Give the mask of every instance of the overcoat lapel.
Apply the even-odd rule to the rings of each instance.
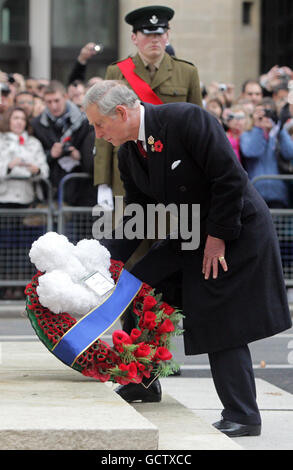
[[[165,203],[166,201],[166,182],[167,148],[167,138],[166,140],[167,123],[160,123],[157,118],[155,107],[146,103],[143,103],[145,107],[145,131],[147,148],[148,158],[148,165],[151,191],[154,198],[160,202]],[[163,146],[161,151],[154,151],[154,144],[151,143],[152,139],[156,142],[160,141]]]

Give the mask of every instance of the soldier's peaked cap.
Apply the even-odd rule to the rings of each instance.
[[[174,15],[174,10],[168,7],[162,6],[149,6],[141,8],[132,11],[125,16],[125,21],[133,27],[133,31],[141,31],[145,34],[162,34],[169,29],[169,21]]]

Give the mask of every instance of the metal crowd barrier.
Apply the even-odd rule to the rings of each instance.
[[[36,177],[28,179],[34,184],[41,183],[46,192],[46,200],[32,205],[35,207],[14,209],[0,208],[0,298],[3,298],[3,292],[6,286],[24,286],[29,282],[35,272],[35,268],[30,262],[28,254],[32,244],[37,238],[47,232],[53,230],[53,218],[52,187],[48,180]],[[9,178],[9,180],[20,180],[23,178]]]
[[[277,234],[279,242],[282,262],[285,283],[287,287],[293,286],[293,208],[286,209],[270,209],[270,210]],[[293,175],[260,175],[252,180],[253,186],[257,182],[263,180],[281,180],[289,182],[292,186],[292,195],[293,193]]]
[[[46,187],[47,197],[44,205],[39,205],[35,207],[26,209],[0,209],[0,299],[4,297],[1,295],[7,286],[24,286],[28,283],[35,272],[35,268],[30,262],[28,255],[32,242],[48,231],[55,231],[66,236],[73,244],[84,238],[92,238],[92,228],[93,224],[92,207],[82,207],[68,206],[64,201],[65,188],[69,181],[75,178],[84,179],[91,179],[90,175],[86,173],[73,173],[62,178],[59,188],[57,209],[54,205],[50,181],[33,177],[32,181],[42,182]],[[291,209],[270,209],[279,240],[285,280],[287,286],[293,286],[293,208]],[[261,179],[280,179],[293,182],[293,175],[265,175],[256,178],[251,182],[254,184]]]
[[[92,179],[90,175],[86,173],[71,173],[62,178],[59,185],[58,192],[58,208],[55,212],[57,217],[57,232],[66,236],[69,240],[71,242],[75,244],[80,240],[86,238],[93,238],[92,231],[93,220],[92,215],[92,207],[76,206],[69,206],[64,202],[64,198],[66,187],[71,180],[76,179]]]

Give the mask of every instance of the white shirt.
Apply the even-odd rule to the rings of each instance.
[[[138,140],[142,141],[143,148],[146,150],[147,150],[146,142],[145,129],[145,109],[143,105],[140,105],[140,123],[138,136]]]

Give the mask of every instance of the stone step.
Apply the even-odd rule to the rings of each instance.
[[[3,342],[1,346],[0,383],[0,450],[106,450],[110,449],[141,450],[156,450],[158,446],[158,428],[150,422],[116,394],[111,388],[90,378],[85,377],[61,363],[39,342]]]
[[[129,405],[114,392],[116,385],[109,383],[102,384],[69,368],[51,354],[40,341],[24,342],[2,342],[0,362],[0,449],[29,450],[94,450],[119,450],[224,449],[241,449],[233,441],[205,422],[181,403],[167,394],[163,394],[163,402]]]

